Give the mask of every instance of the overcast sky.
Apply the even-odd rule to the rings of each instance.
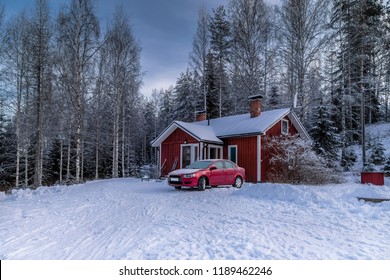
[[[97,5],[96,10],[101,22],[102,27],[106,26],[111,19],[114,13],[116,5],[122,4],[125,11],[129,17],[135,35],[138,39],[142,48],[141,60],[142,70],[144,72],[143,85],[141,92],[145,95],[150,95],[153,88],[159,89],[162,88],[167,89],[170,85],[174,85],[180,73],[185,71],[188,64],[188,58],[191,51],[193,38],[196,32],[199,8],[204,5],[211,14],[213,8],[215,8],[221,4],[227,4],[229,0],[97,0]],[[7,16],[14,15],[24,7],[30,8],[34,6],[34,0],[0,0],[5,7]],[[58,13],[60,6],[71,1],[69,0],[50,0],[48,1],[55,18]]]

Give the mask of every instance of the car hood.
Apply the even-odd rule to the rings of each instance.
[[[168,174],[169,175],[178,175],[189,174],[194,173],[200,170],[201,169],[179,169],[174,171],[173,171]]]

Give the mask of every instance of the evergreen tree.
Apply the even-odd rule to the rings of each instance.
[[[219,104],[219,81],[216,67],[213,55],[209,52],[207,57],[206,72],[206,87],[207,91],[206,100],[206,110],[208,118],[216,118],[220,117]]]
[[[160,99],[160,105],[158,115],[158,133],[159,133],[167,127],[175,120],[174,111],[174,89],[175,88],[171,87],[169,89],[165,90],[161,89],[159,93]]]
[[[384,155],[385,149],[382,143],[379,138],[378,136],[375,140],[371,150],[370,161],[375,165],[382,165],[385,160],[385,153]]]
[[[231,44],[230,35],[230,24],[227,18],[225,8],[221,4],[217,9],[213,10],[213,15],[210,20],[209,27],[211,36],[210,41],[211,53],[215,60],[216,61],[215,76],[218,82],[218,116],[221,117],[225,108],[224,103],[228,98],[228,82],[226,70],[227,68],[227,64],[229,61],[229,56]],[[210,57],[208,54],[206,68],[210,68]],[[207,103],[212,103],[212,101],[207,101]]]
[[[313,140],[313,150],[319,155],[326,159],[329,165],[333,165],[333,162],[337,159],[338,143],[336,135],[337,128],[336,128],[334,123],[331,119],[330,110],[329,106],[322,104],[315,109],[314,110],[314,121],[313,126],[310,131],[310,134]]]
[[[0,99],[0,191],[5,191],[11,188],[15,179],[15,165],[14,161],[15,149],[15,144],[13,132],[14,128],[10,120],[6,118],[5,114],[3,110],[3,103]]]
[[[281,104],[280,96],[279,91],[279,90],[278,86],[274,85],[271,88],[271,89],[268,101],[268,107],[270,110],[280,108]]]
[[[384,171],[387,176],[390,176],[390,156],[388,156],[385,162],[384,167]]]
[[[198,92],[195,86],[195,80],[192,73],[187,69],[186,73],[181,73],[181,74],[177,81],[175,89],[176,91],[176,96],[175,100],[176,102],[175,107],[175,111],[176,115],[175,119],[189,122],[193,122],[195,119],[195,113],[197,110],[197,98]]]

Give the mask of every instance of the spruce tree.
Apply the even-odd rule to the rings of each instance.
[[[218,98],[219,92],[219,81],[215,61],[213,55],[209,52],[207,57],[206,70],[206,87],[207,91],[206,96],[206,109],[208,118],[217,118],[220,116],[219,111],[219,96]]]
[[[385,159],[385,154],[384,156],[385,149],[378,136],[375,140],[373,145],[371,151],[370,161],[375,165],[380,165],[384,163]]]
[[[314,115],[314,124],[310,131],[310,134],[313,140],[313,148],[316,153],[326,159],[329,165],[334,165],[331,163],[337,159],[338,144],[336,132],[337,128],[336,129],[334,122],[331,120],[330,107],[323,104],[320,104],[315,110]]]
[[[384,167],[384,171],[386,175],[386,176],[390,176],[390,156],[388,156],[385,162]]]
[[[230,24],[227,18],[226,12],[224,6],[222,5],[213,11],[213,15],[210,20],[209,27],[211,36],[210,39],[210,43],[211,53],[214,58],[216,62],[215,75],[217,79],[218,91],[218,117],[220,117],[226,112],[225,105],[230,102],[226,102],[228,98],[228,80],[226,71],[229,60],[229,54],[231,45],[230,34]],[[206,64],[208,64],[210,59],[208,56]],[[210,65],[206,65],[207,68]]]

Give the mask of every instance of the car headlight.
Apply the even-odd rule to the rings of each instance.
[[[191,178],[195,177],[195,174],[193,173],[189,174],[185,174],[184,173],[183,178]]]

